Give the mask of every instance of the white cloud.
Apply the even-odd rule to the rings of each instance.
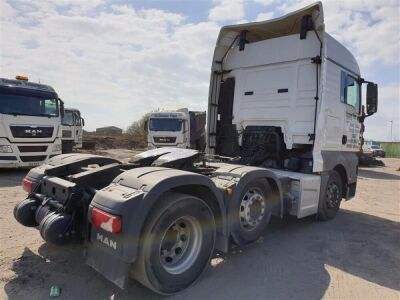
[[[274,13],[272,12],[268,12],[264,13],[261,13],[257,15],[256,20],[257,21],[264,21],[269,20],[274,18]]]
[[[20,1],[9,3],[3,1],[0,50],[0,67],[2,71],[1,77],[13,77],[20,73],[29,75],[32,80],[53,85],[67,106],[74,106],[82,110],[88,129],[106,125],[125,127],[148,111],[161,107],[187,107],[205,110],[207,105],[209,72],[213,50],[219,27],[214,22],[188,23],[184,16],[155,9],[137,10],[130,6],[116,4],[103,10],[101,2],[94,6],[85,5],[79,1],[73,2],[66,7],[58,6],[58,2],[37,2]]]
[[[237,21],[245,18],[244,0],[214,0],[215,5],[209,12],[208,18],[212,21]]]
[[[253,1],[262,5],[267,6],[274,3],[276,1],[274,0],[255,0]]]

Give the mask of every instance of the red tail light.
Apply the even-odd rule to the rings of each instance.
[[[105,212],[97,208],[93,208],[91,214],[91,223],[95,226],[109,232],[113,233],[117,233],[121,232],[122,226],[122,221],[120,216],[116,216]]]
[[[22,186],[23,190],[24,190],[29,193],[32,193],[32,188],[33,182],[26,178],[25,177],[22,181]]]

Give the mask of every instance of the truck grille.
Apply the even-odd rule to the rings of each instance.
[[[20,158],[22,162],[33,162],[44,161],[46,159],[46,155],[41,155],[43,156],[21,156]]]
[[[17,157],[15,156],[0,156],[0,160],[15,161],[17,160]]]
[[[18,148],[21,153],[30,152],[46,152],[47,148],[47,146],[18,146]]]
[[[154,142],[157,143],[175,143],[176,141],[176,137],[154,137]]]
[[[53,127],[37,126],[17,126],[13,125],[15,126],[10,126],[11,134],[12,132],[13,137],[18,138],[47,138],[52,137],[54,128]]]

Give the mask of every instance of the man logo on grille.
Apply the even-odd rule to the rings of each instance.
[[[42,132],[42,130],[38,129],[26,129],[25,132],[27,134],[31,134],[32,136],[36,136],[37,134],[41,134]]]

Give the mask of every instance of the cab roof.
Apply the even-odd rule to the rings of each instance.
[[[324,30],[324,24],[323,9],[321,1],[315,3],[283,16],[271,20],[241,24],[231,25],[222,27],[217,42],[217,46],[229,46],[237,34],[243,31],[247,31],[246,39],[250,42],[252,42],[289,35],[296,34],[300,32],[302,18],[307,15],[311,15],[315,26],[316,30]]]
[[[329,59],[333,60],[348,69],[355,75],[360,76],[360,70],[356,60],[350,51],[330,35],[325,32],[323,7],[321,2],[317,2],[303,8],[274,19],[265,21],[242,24],[231,25],[222,27],[219,34],[214,54],[213,67],[215,70],[221,67],[215,63],[225,56],[226,52],[233,42],[242,31],[246,31],[246,40],[251,43],[269,39],[277,38],[300,33],[302,18],[307,15],[311,16],[313,21],[314,27],[318,34],[322,38],[324,55]]]
[[[29,82],[29,81],[0,78],[0,86],[2,87],[19,88],[23,88],[47,92],[54,93],[56,94],[55,90],[50,86],[48,85],[36,83]]]

